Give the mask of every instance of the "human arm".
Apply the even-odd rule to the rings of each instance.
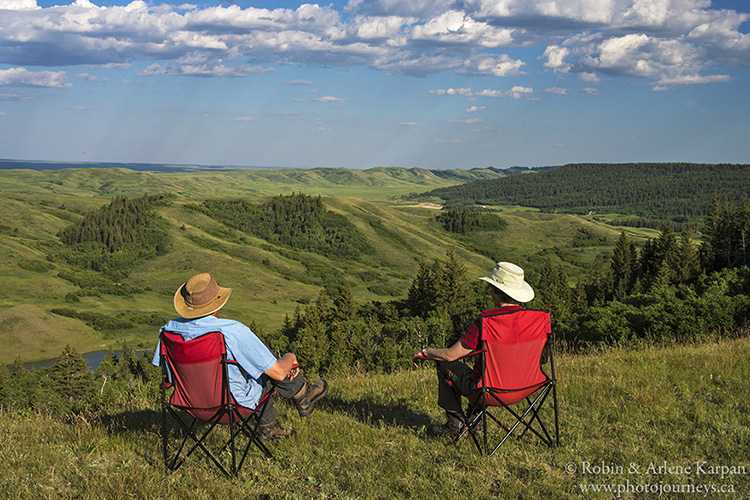
[[[287,378],[293,378],[299,371],[297,364],[297,359],[295,353],[286,353],[273,364],[265,373],[269,377],[274,380],[281,381]]]
[[[421,350],[414,354],[413,359],[414,366],[417,366],[417,360],[426,359],[442,361],[454,361],[471,353],[472,351],[464,346],[459,340],[458,342],[447,348],[426,348]]]

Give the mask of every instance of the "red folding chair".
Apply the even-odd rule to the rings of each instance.
[[[468,413],[470,420],[464,415],[464,429],[458,438],[470,433],[480,453],[493,455],[520,425],[523,429],[521,437],[529,430],[548,446],[559,445],[559,430],[555,372],[550,337],[551,332],[550,315],[541,311],[523,310],[486,315],[482,318],[479,336],[480,352],[474,353],[481,356],[482,377],[477,383],[477,389],[468,396],[470,402]],[[540,417],[540,411],[551,391],[553,398],[554,428],[554,441]],[[488,437],[488,425],[492,421],[506,432],[489,454]],[[513,418],[508,426],[497,415],[492,413],[491,408],[504,408]],[[543,353],[549,360],[549,376],[542,369]],[[482,422],[482,443],[476,438],[476,428]],[[524,401],[527,407],[520,411],[514,410],[513,406]]]
[[[244,407],[237,403],[231,394],[228,381],[228,364],[237,362],[227,359],[224,336],[219,332],[209,333],[185,342],[179,334],[163,331],[160,336],[160,346],[162,373],[162,434],[165,465],[170,470],[177,470],[195,450],[200,449],[226,476],[230,474],[225,465],[227,461],[232,475],[237,475],[243,464],[251,446],[255,444],[266,457],[272,458],[272,454],[261,440],[260,419],[274,393],[265,394],[255,409]],[[185,433],[181,442],[170,456],[169,443],[169,415]],[[209,450],[209,436],[218,424],[228,425],[229,437],[214,448],[214,452]],[[247,439],[238,465],[236,443],[243,435]],[[192,419],[189,425],[184,421],[182,412],[187,413]],[[198,435],[200,422],[207,423],[207,428]],[[167,401],[167,388],[175,388]],[[228,448],[230,457],[220,460]],[[185,446],[189,441],[193,445],[185,452]]]

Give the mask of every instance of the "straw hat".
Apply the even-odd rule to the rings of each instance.
[[[494,268],[490,276],[479,278],[479,279],[487,282],[500,290],[513,299],[519,302],[526,302],[531,301],[534,297],[534,292],[530,285],[524,281],[524,272],[522,268],[514,264],[507,262],[499,262]]]
[[[213,313],[222,308],[227,301],[233,289],[229,288],[220,287],[210,273],[201,273],[192,277],[177,290],[174,297],[174,307],[180,316],[188,319],[202,317]]]

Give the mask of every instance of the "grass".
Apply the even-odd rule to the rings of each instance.
[[[494,457],[479,458],[469,440],[455,445],[425,436],[426,427],[442,418],[435,404],[434,375],[430,366],[387,374],[368,374],[355,371],[330,376],[331,392],[313,415],[303,420],[284,401],[277,404],[282,421],[297,428],[297,436],[273,446],[274,461],[253,456],[235,481],[222,477],[202,461],[194,461],[170,475],[162,470],[155,386],[138,385],[120,394],[119,402],[96,418],[75,418],[68,422],[48,415],[0,412],[0,496],[11,499],[40,498],[122,499],[129,498],[325,498],[360,499],[423,498],[514,498],[531,499],[614,498],[616,493],[582,494],[582,484],[641,487],[645,484],[694,488],[703,483],[735,490],[733,495],[711,493],[700,498],[747,498],[750,494],[750,404],[746,397],[750,340],[745,338],[694,345],[680,345],[636,350],[619,348],[583,355],[560,354],[557,358],[562,435],[560,448],[544,448],[530,439],[508,441]],[[658,498],[658,493],[623,492],[621,498]],[[662,498],[694,498],[695,494],[667,494]]]

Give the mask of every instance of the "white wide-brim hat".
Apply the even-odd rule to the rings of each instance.
[[[480,278],[479,279],[487,282],[500,290],[513,299],[521,303],[531,301],[534,297],[534,292],[532,288],[524,279],[524,272],[522,268],[514,264],[507,262],[498,262],[489,276]]]

